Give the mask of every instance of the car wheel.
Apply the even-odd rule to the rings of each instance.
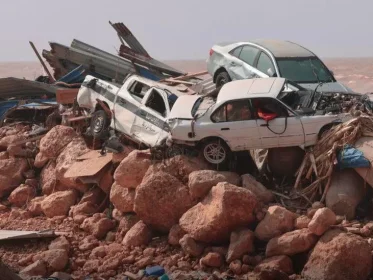
[[[106,135],[107,131],[107,127],[108,128],[110,124],[110,120],[108,116],[105,111],[101,110],[97,110],[99,111],[94,112],[91,119],[90,128],[91,132],[94,137],[100,138]]]
[[[228,73],[224,71],[220,73],[219,73],[216,78],[216,88],[218,88],[231,81],[231,79]]]
[[[203,144],[202,149],[203,155],[206,161],[212,164],[217,165],[222,165],[226,163],[227,163],[230,154],[230,150],[223,140],[218,139],[214,140],[208,141]]]

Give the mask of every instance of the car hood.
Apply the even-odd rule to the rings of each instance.
[[[185,95],[178,97],[178,98],[172,108],[168,119],[193,119],[192,110],[195,104],[198,100],[202,98],[201,96],[193,95]]]
[[[330,83],[325,83],[318,87],[317,90],[317,91],[322,92],[332,92],[349,93],[353,93],[355,92],[351,89],[338,82],[328,82]],[[318,83],[299,83],[299,85],[307,89],[314,90],[318,85]]]

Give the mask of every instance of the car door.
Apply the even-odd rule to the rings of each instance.
[[[225,67],[228,73],[232,80],[240,80],[244,78],[243,71],[242,66],[243,68],[243,62],[239,57],[241,51],[243,47],[241,46],[239,46],[231,51],[229,60],[227,61],[228,65]]]
[[[167,117],[170,111],[169,105],[167,99],[167,95],[164,91],[155,88],[151,88],[146,94],[142,101],[142,103],[136,113],[136,117],[131,130],[131,135],[139,141],[144,143],[151,147],[155,146],[159,144],[166,139],[170,130],[167,121]]]
[[[299,116],[290,111],[286,106],[276,99],[272,98],[253,98],[252,102],[257,119],[258,129],[261,141],[262,148],[285,147],[304,145],[305,138],[303,126]],[[266,121],[260,113],[269,115],[274,114],[276,118]]]
[[[149,86],[136,80],[130,80],[128,83],[124,84],[117,94],[114,104],[114,120],[115,122],[114,127],[118,130],[130,136],[135,119],[136,113],[141,104],[143,97],[148,89],[150,88]]]
[[[244,45],[239,55],[239,59],[243,62],[241,67],[238,72],[238,75],[240,75],[242,80],[243,79],[261,77],[261,73],[254,67],[254,64],[260,52],[261,51],[257,48],[253,46],[248,45]]]
[[[258,58],[255,63],[255,66],[257,70],[258,70],[264,75],[268,77],[277,77],[278,75],[278,73],[276,71],[275,65],[273,61],[269,55],[262,51],[261,51]]]
[[[228,102],[222,105],[212,113],[211,118],[212,123],[203,127],[203,133],[207,135],[215,135],[220,137],[226,141],[232,151],[237,151],[251,149],[260,146],[260,137],[258,137],[258,132],[257,123],[251,107],[251,105],[248,99],[244,99]]]

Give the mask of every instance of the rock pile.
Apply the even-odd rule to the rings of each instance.
[[[67,272],[74,279],[81,279],[88,275],[105,279],[116,276],[120,277],[125,271],[133,273],[152,265],[162,265],[173,279],[200,279],[201,275],[209,279],[222,279],[228,275],[244,279],[332,279],[368,279],[372,269],[373,225],[344,222],[330,209],[319,203],[314,204],[306,213],[297,214],[274,202],[274,194],[250,174],[239,175],[235,173],[214,171],[198,158],[179,156],[159,162],[153,161],[149,150],[134,150],[113,160],[113,169],[108,169],[108,188],[98,184],[84,184],[76,178],[66,178],[64,174],[80,156],[89,151],[84,139],[69,127],[57,126],[50,130],[35,146],[33,158],[9,155],[8,148],[14,139],[24,139],[30,129],[26,125],[0,129],[0,195],[2,199],[0,210],[0,229],[24,228],[31,229],[53,228],[66,234],[40,246],[36,251],[23,253],[16,263],[16,269],[25,280],[35,276],[47,277],[56,272]],[[9,257],[6,252],[3,259],[12,263],[16,257]]]

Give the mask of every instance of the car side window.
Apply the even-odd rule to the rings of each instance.
[[[232,52],[231,50],[231,55],[235,56],[235,57],[239,58],[240,52],[241,54],[242,47],[239,47],[235,48]]]
[[[257,119],[259,118],[258,114],[258,110],[259,111],[266,113],[273,114],[273,113],[277,115],[277,117],[289,117],[289,114],[287,108],[277,100],[273,98],[253,98],[251,101],[253,106],[254,112],[254,114]]]
[[[242,50],[239,56],[239,58],[250,65],[254,66],[253,65],[256,57],[259,52],[259,51],[257,48],[249,46],[243,46]]]
[[[147,85],[138,81],[134,81],[129,87],[128,89],[129,93],[141,99],[145,96],[146,92],[150,89],[150,86]]]
[[[160,93],[153,89],[150,94],[147,100],[146,101],[145,106],[157,112],[164,117],[166,117],[167,112],[165,103]]]
[[[223,105],[216,111],[214,113],[211,118],[212,121],[217,123],[220,122],[230,122],[250,120],[255,119],[255,117],[252,111],[249,100],[240,100],[236,101],[232,101],[227,103]]]
[[[276,72],[273,64],[271,59],[268,55],[263,52],[262,51],[259,57],[257,65],[257,69],[263,73],[264,73],[270,76],[270,77],[274,77],[276,76]]]

